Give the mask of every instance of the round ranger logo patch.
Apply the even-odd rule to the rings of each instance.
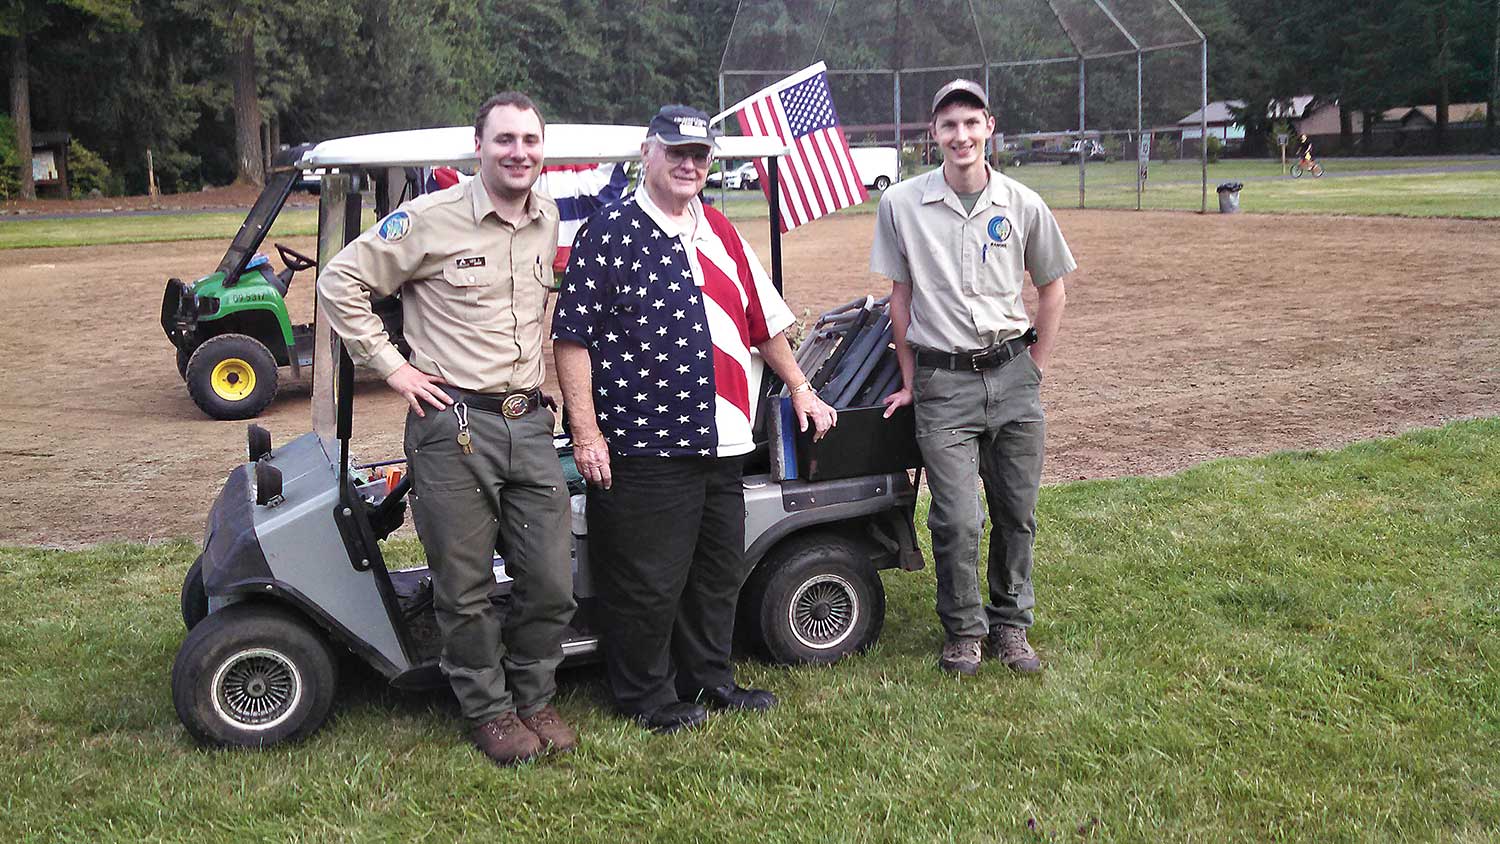
[[[379,225],[378,235],[384,241],[393,243],[402,240],[409,232],[411,228],[411,218],[406,211],[398,210],[385,218]],[[993,221],[990,227],[993,231]]]
[[[989,220],[988,227],[988,233],[991,240],[999,243],[1003,243],[1007,241],[1011,235],[1012,231],[1012,225],[1008,218],[1002,215],[996,215]]]

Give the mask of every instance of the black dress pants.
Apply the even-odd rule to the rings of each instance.
[[[748,573],[744,555],[744,501],[740,457],[611,457],[612,488],[608,490],[589,488],[587,509],[590,564],[600,599],[600,616],[607,673],[616,704],[625,714],[640,715],[689,696],[697,690],[733,683],[733,671],[729,661],[738,596]]]

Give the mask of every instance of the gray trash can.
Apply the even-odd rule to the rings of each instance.
[[[1239,200],[1239,194],[1243,187],[1243,183],[1236,181],[1220,183],[1217,188],[1221,213],[1238,213],[1240,209]]]

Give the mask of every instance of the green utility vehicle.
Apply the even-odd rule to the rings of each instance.
[[[176,365],[194,403],[214,419],[231,420],[254,418],[268,406],[277,393],[280,369],[288,366],[294,379],[312,362],[312,330],[309,324],[293,324],[285,298],[298,273],[317,268],[316,260],[279,243],[272,243],[283,267],[275,272],[269,258],[258,251],[301,176],[297,163],[312,144],[284,150],[275,156],[265,187],[214,272],[190,283],[174,278],[168,280],[161,305],[161,326],[176,349]],[[376,309],[392,338],[400,338],[400,303],[393,299],[377,304]]]

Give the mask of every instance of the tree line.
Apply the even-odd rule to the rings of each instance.
[[[161,190],[172,192],[238,180],[259,183],[269,148],[349,134],[467,123],[476,104],[496,89],[528,90],[551,121],[640,122],[664,101],[688,101],[710,109],[717,104],[717,75],[738,0],[33,0],[0,0],[0,40],[9,92],[8,126],[0,145],[13,151],[5,166],[19,194],[30,190],[29,142],[35,128],[66,131],[111,168],[115,190],[137,193],[146,190],[148,149]],[[1210,44],[1210,97],[1248,102],[1242,117],[1252,141],[1270,129],[1262,104],[1306,93],[1340,103],[1347,135],[1354,113],[1372,115],[1397,105],[1439,104],[1439,138],[1449,119],[1447,103],[1495,100],[1500,56],[1500,0],[1282,0],[1181,0],[1181,5],[1205,32]],[[901,37],[903,25],[932,42],[963,30],[941,25],[961,4],[904,0],[896,15],[864,14],[869,39],[838,38],[814,46],[830,63],[881,48],[874,38]],[[1115,84],[1103,72],[1088,82],[1107,91],[1090,125],[1134,125],[1134,61]],[[1039,89],[1066,91],[1066,67],[994,75],[992,87],[1019,104]],[[743,19],[741,27],[764,21],[768,31],[816,19],[831,0],[776,0]],[[1006,118],[1058,129],[1071,125],[1069,98],[1048,93]],[[1145,95],[1154,119],[1196,105],[1196,63],[1188,61],[1178,75],[1193,71],[1171,96]],[[1008,33],[1009,10],[976,0],[991,49],[1013,37],[1014,50],[1028,49],[1027,37]],[[1050,0],[1028,0],[1041,20]],[[741,28],[736,43],[756,35]]]

